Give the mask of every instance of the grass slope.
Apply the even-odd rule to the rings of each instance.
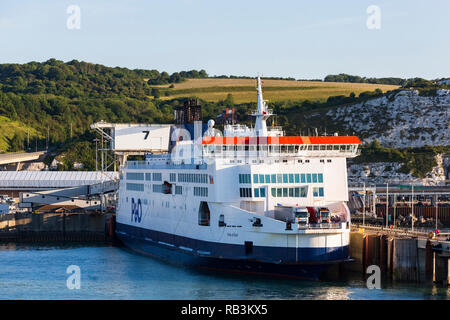
[[[30,146],[33,140],[36,136],[39,136],[36,130],[30,127],[28,127],[24,124],[18,121],[13,121],[6,117],[0,115],[0,153],[7,152],[10,146],[10,142],[14,135],[18,135],[22,137],[25,141],[24,149],[26,146],[27,140],[26,138],[29,131],[30,138]]]

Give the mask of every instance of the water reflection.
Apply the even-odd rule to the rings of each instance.
[[[75,245],[58,247],[49,245],[29,246],[10,244],[0,246],[0,299],[243,299],[247,300],[264,299],[312,299],[316,300],[379,299],[450,299],[450,289],[433,285],[395,283],[383,282],[381,290],[370,290],[366,288],[364,279],[359,276],[344,278],[338,281],[329,281],[315,282],[247,276],[207,272],[170,265],[151,258],[142,256],[121,248],[105,246],[93,246]],[[82,281],[80,290],[68,290],[66,286],[66,267],[73,264],[80,266]]]

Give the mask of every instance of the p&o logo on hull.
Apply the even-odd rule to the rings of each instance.
[[[131,200],[131,221],[137,222],[140,223],[142,219],[142,208],[141,199],[137,199],[137,201],[136,203],[133,197]]]

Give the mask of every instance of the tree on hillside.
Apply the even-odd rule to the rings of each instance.
[[[231,107],[234,106],[234,99],[232,94],[230,93],[229,92],[225,100],[224,101],[224,105],[227,106]]]
[[[13,152],[22,151],[24,148],[23,140],[16,132],[13,137],[10,141],[8,150],[9,152]]]
[[[156,97],[156,99],[160,97],[160,93],[159,89],[155,88],[152,88],[151,90],[151,94],[155,99]]]

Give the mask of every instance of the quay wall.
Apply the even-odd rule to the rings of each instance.
[[[383,276],[395,281],[416,282],[433,282],[445,285],[450,285],[450,260],[449,243],[430,239],[422,239],[410,237],[406,237],[384,234],[380,232],[376,233],[368,233],[361,229],[350,233],[350,256],[354,261],[343,266],[344,271],[355,271],[365,275],[368,267],[372,265],[379,266]]]
[[[0,215],[0,242],[48,242],[55,241],[100,242],[109,241],[111,237],[109,224],[110,224],[112,214],[90,213],[16,213],[14,214],[8,214]]]

